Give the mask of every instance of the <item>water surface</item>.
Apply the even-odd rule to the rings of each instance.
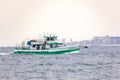
[[[8,56],[8,53],[12,53],[14,48],[6,47],[1,47],[0,50],[0,80],[120,80],[120,47],[116,46],[110,47],[106,46],[108,47],[96,47],[80,48],[82,49],[78,52],[68,54],[50,55],[40,55],[32,54],[34,55],[16,54],[9,54]]]

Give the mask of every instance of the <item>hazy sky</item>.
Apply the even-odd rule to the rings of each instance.
[[[15,46],[16,43],[21,41],[27,38],[38,38],[40,34],[47,33],[56,33],[59,37],[60,38],[65,38],[68,40],[71,38],[76,41],[77,40],[81,40],[90,39],[94,36],[103,36],[107,35],[114,36],[119,36],[120,34],[120,0],[0,0],[0,46]]]

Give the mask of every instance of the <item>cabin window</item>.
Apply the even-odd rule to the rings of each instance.
[[[57,45],[57,43],[55,46],[56,49]]]
[[[47,38],[47,42],[48,41],[51,39]]]
[[[50,38],[50,40],[53,40],[53,38]]]
[[[40,48],[39,44],[38,46],[37,44],[37,50],[41,49]]]
[[[54,38],[51,38],[52,41],[54,41]]]
[[[33,45],[33,48],[35,48],[35,45]]]
[[[51,43],[50,48],[53,48],[53,45]]]

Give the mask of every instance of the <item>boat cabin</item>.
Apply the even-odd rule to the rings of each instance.
[[[49,35],[51,36],[44,36],[44,37],[43,41],[31,40],[27,42],[27,44],[29,47],[29,49],[34,50],[47,50],[48,49],[60,47],[63,43],[58,41],[57,40],[57,36],[53,36]]]

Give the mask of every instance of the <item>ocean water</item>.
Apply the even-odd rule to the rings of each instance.
[[[10,47],[1,47],[0,50],[0,80],[120,80],[120,47],[116,46],[108,46],[104,47],[95,47],[81,48],[81,50],[79,52],[63,54],[55,55],[35,55],[37,54],[30,55],[16,54],[12,54],[14,48]]]

